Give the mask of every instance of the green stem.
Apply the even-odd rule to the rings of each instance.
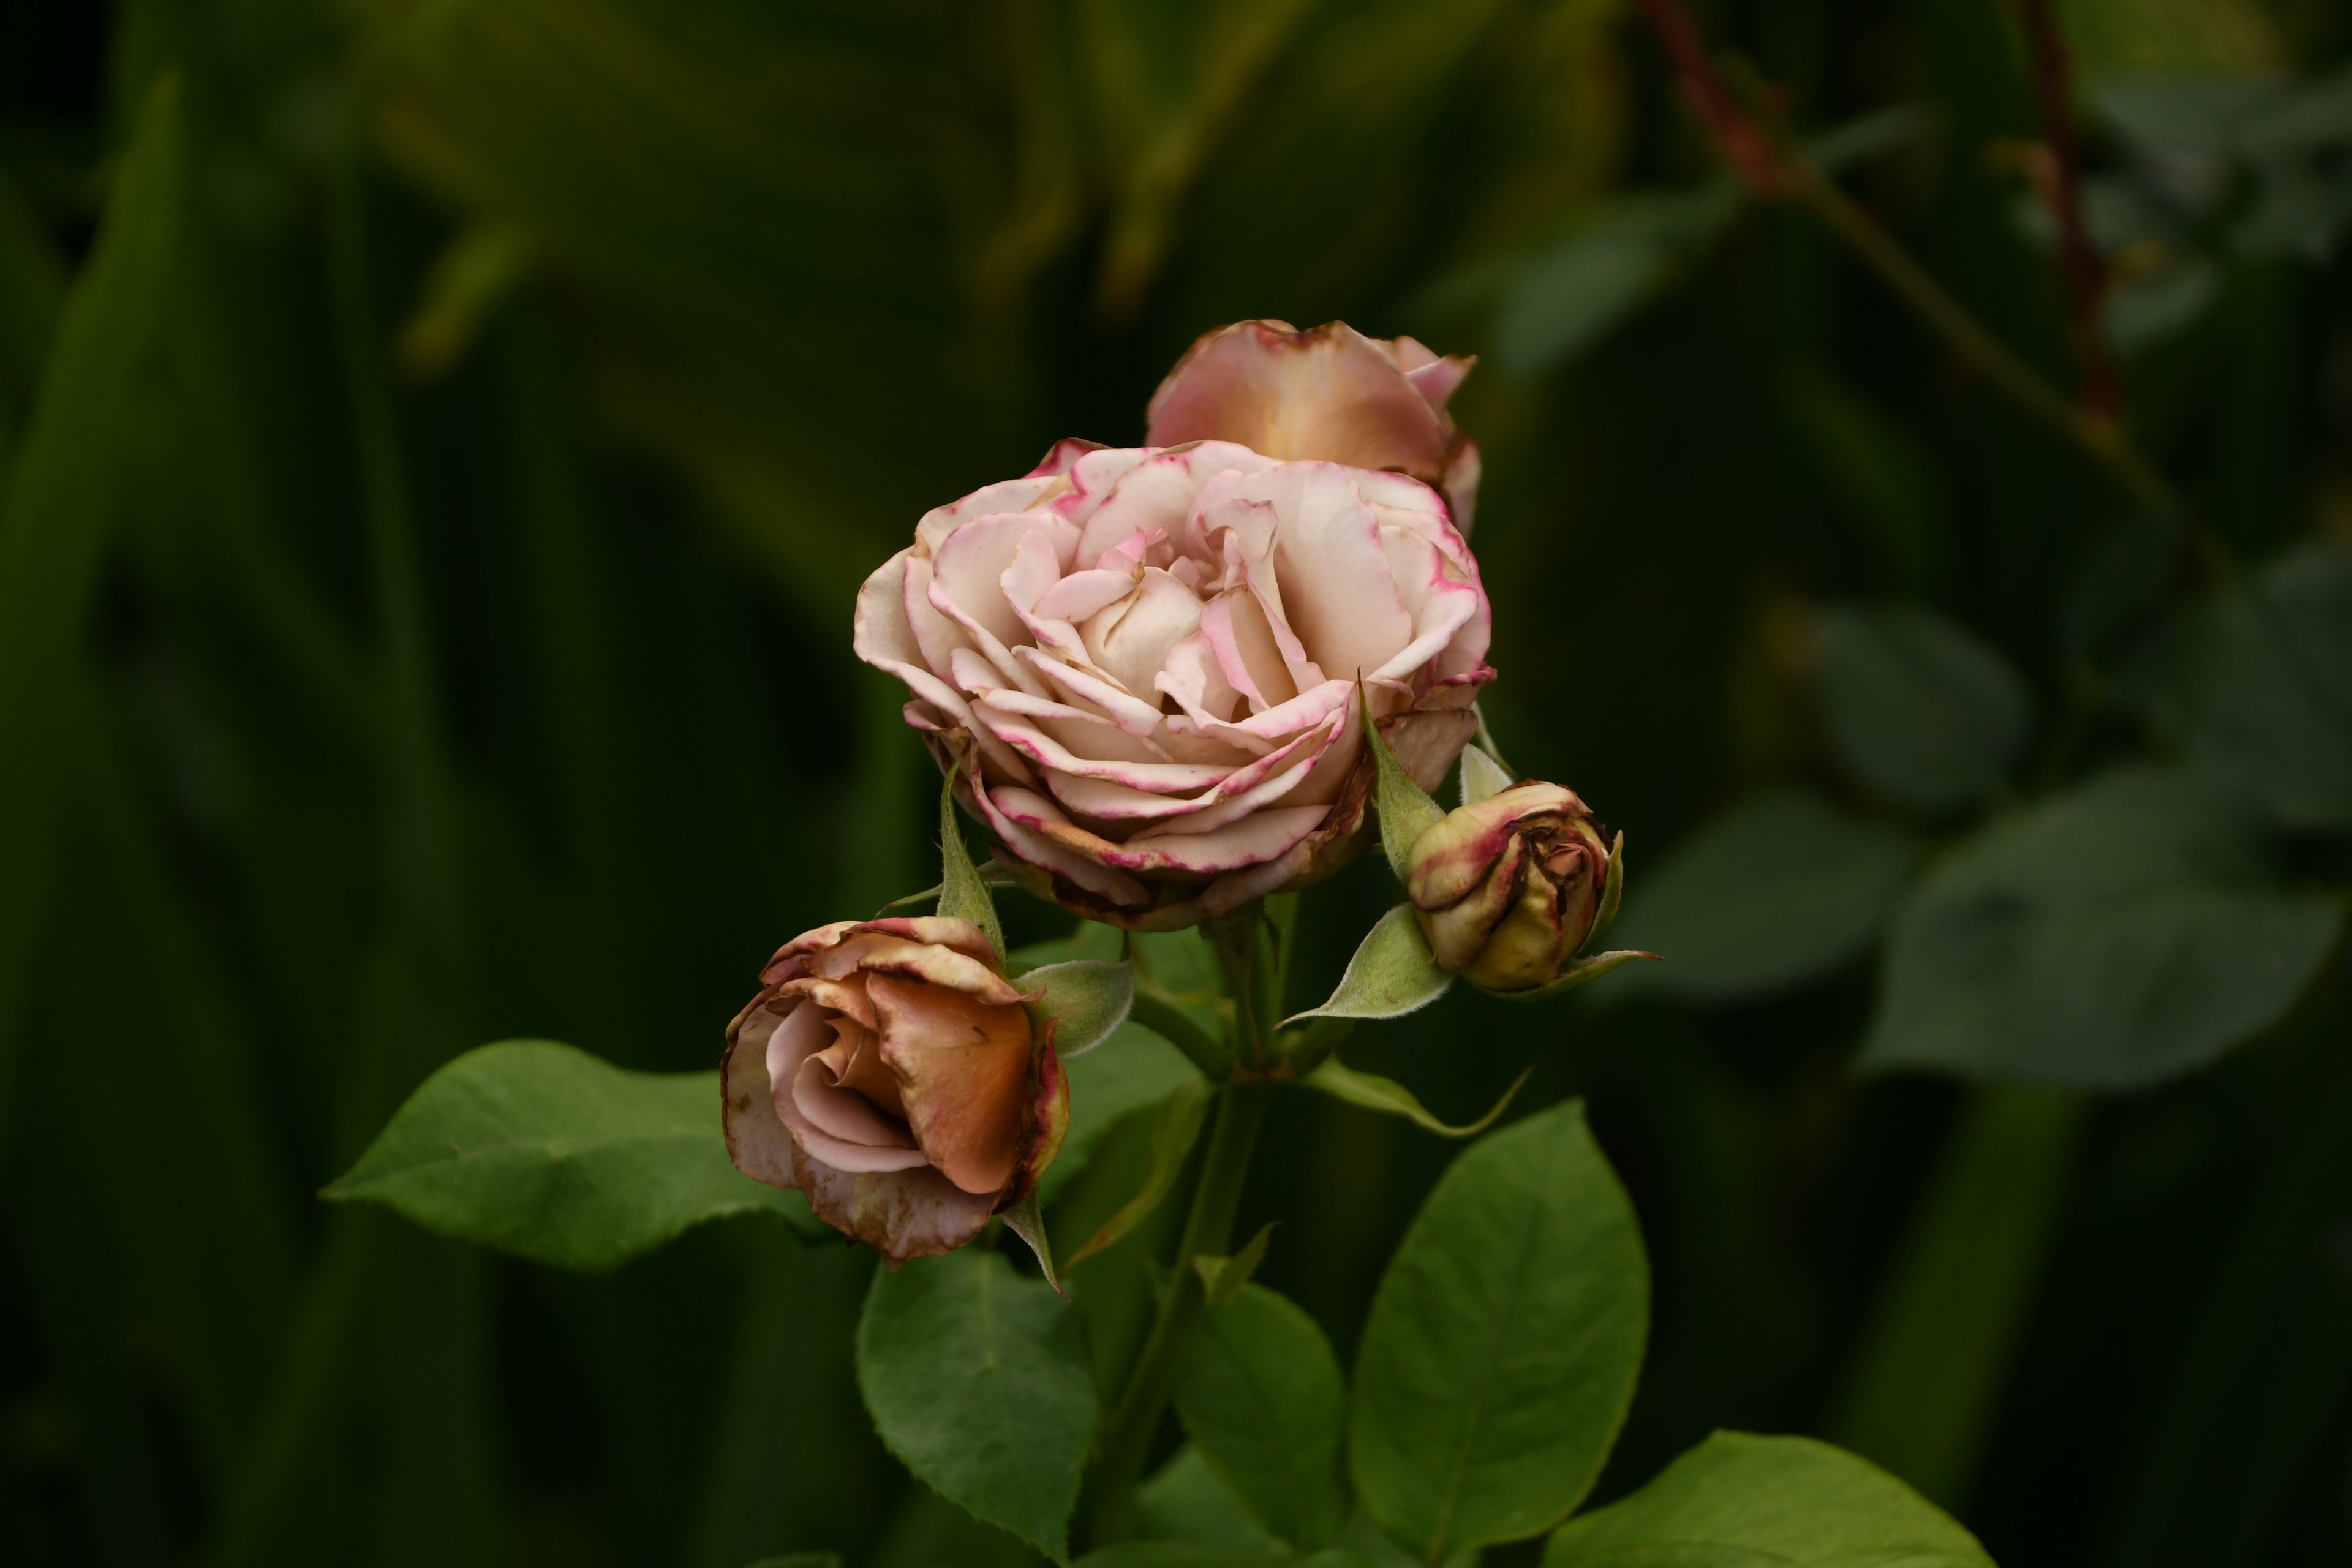
[[[1150,1446],[1171,1394],[1192,1331],[1204,1307],[1204,1287],[1191,1260],[1199,1256],[1223,1257],[1230,1252],[1233,1221],[1252,1154],[1272,1090],[1266,1084],[1229,1084],[1221,1090],[1218,1115],[1203,1170],[1178,1250],[1175,1272],[1122,1399],[1104,1429],[1087,1490],[1092,1499],[1091,1540],[1096,1547],[1131,1538],[1137,1530],[1136,1492]]]
[[[1229,1255],[1234,1215],[1272,1089],[1267,1082],[1228,1082],[1220,1089],[1215,1126],[1175,1259],[1175,1269],[1125,1393],[1101,1434],[1087,1481],[1091,1544],[1100,1546],[1133,1537],[1137,1527],[1136,1490],[1182,1363],[1190,1335],[1205,1305],[1204,1286],[1192,1260]],[[1288,944],[1279,923],[1268,921],[1261,906],[1255,903],[1204,922],[1204,933],[1219,961],[1234,1011],[1228,1063],[1243,1062],[1261,1070],[1275,1060],[1273,1035],[1279,1015]]]

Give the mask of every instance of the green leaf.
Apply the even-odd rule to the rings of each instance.
[[[1376,761],[1376,779],[1374,803],[1386,857],[1400,883],[1405,879],[1411,848],[1423,834],[1444,819],[1446,812],[1404,771],[1379,732],[1367,699],[1360,689],[1356,699],[1361,710],[1366,742]]]
[[[1226,1258],[1200,1253],[1190,1260],[1202,1282],[1205,1304],[1211,1308],[1222,1307],[1234,1299],[1248,1283],[1265,1256],[1276,1222],[1267,1222],[1237,1253]]]
[[[973,863],[962,836],[960,816],[953,795],[958,770],[951,770],[942,787],[940,823],[942,860],[942,879],[936,911],[940,917],[963,919],[982,928],[1001,962],[1006,954],[1004,938],[991,893]]]
[[[829,1552],[803,1552],[767,1557],[748,1565],[748,1568],[841,1568],[841,1560],[836,1554]]]
[[[1172,1189],[1199,1135],[1215,1089],[1205,1078],[1196,1076],[1180,1083],[1162,1102],[1151,1133],[1151,1163],[1142,1190],[1102,1226],[1096,1235],[1072,1253],[1064,1268],[1075,1269],[1079,1263],[1116,1244],[1150,1215]]]
[[[1460,794],[1463,805],[1477,804],[1509,787],[1514,781],[1508,770],[1479,746],[1474,743],[1464,746],[1460,761]]]
[[[1321,1005],[1284,1019],[1282,1027],[1314,1018],[1374,1019],[1397,1017],[1411,1014],[1438,1000],[1454,983],[1454,974],[1439,966],[1410,904],[1400,903],[1381,917],[1362,940],[1330,998]]]
[[[381,1203],[439,1235],[574,1269],[608,1269],[706,1221],[751,1211],[782,1215],[808,1235],[824,1234],[798,1194],[770,1187],[740,1173],[729,1159],[721,1131],[717,1073],[651,1074],[622,1069],[570,1046],[542,1041],[511,1041],[478,1047],[437,1070],[410,1097],[350,1172],[323,1191],[330,1200]]]
[[[1304,1310],[1273,1291],[1251,1284],[1204,1314],[1195,1331],[1173,1394],[1178,1414],[1193,1443],[1260,1524],[1305,1552],[1334,1542],[1346,1522],[1352,1502],[1342,1458],[1348,1396],[1339,1366],[1323,1332]]]
[[[1097,1408],[1077,1312],[1042,1281],[1022,1279],[999,1254],[967,1248],[877,1274],[857,1331],[856,1351],[858,1383],[884,1444],[923,1482],[974,1516],[1009,1531],[1059,1562],[1067,1562],[1066,1524],[1075,1502]]]
[[[2284,885],[2273,873],[2261,824],[2249,808],[2212,791],[2187,770],[2124,769],[1999,823],[1957,850],[1912,894],[1895,921],[1864,1060],[1872,1067],[1928,1067],[1974,1077],[2108,1089],[2147,1085],[2193,1068],[2269,1027],[2289,1010],[2335,941],[2345,912],[2339,898]]]
[[[1358,1107],[1407,1118],[1430,1131],[1450,1138],[1472,1138],[1495,1123],[1532,1073],[1533,1067],[1525,1069],[1488,1112],[1475,1122],[1459,1127],[1446,1124],[1430,1113],[1404,1086],[1383,1077],[1348,1068],[1335,1055],[1326,1059],[1298,1080],[1306,1087]]]
[[[1899,1481],[1851,1455],[1815,1440],[1720,1432],[1683,1456],[1633,1496],[1568,1523],[1552,1538],[1543,1559],[1544,1568],[1598,1568],[1637,1563],[1665,1568],[1764,1568],[1767,1563],[1842,1568],[1991,1568],[1991,1560],[1970,1534]]]
[[[2223,595],[2203,619],[2190,677],[2191,747],[2200,763],[2251,790],[2280,822],[2297,828],[2352,829],[2352,547],[2317,540],[2278,558]]]
[[[1113,1126],[1124,1116],[1163,1101],[1179,1085],[1200,1079],[1197,1068],[1173,1045],[1138,1024],[1129,1023],[1116,1031],[1105,1047],[1064,1064],[1070,1090],[1070,1120],[1059,1154],[1039,1179],[1040,1200],[1051,1204],[1065,1184],[1076,1176]]]
[[[1836,750],[1861,781],[1891,803],[1939,816],[1979,804],[2008,782],[2032,725],[2032,700],[2024,680],[1999,651],[1946,616],[1915,605],[1831,606],[1820,617],[1822,654],[1814,686],[1823,721]]]
[[[1370,1309],[1359,1359],[1350,1429],[1350,1469],[1359,1494],[1389,1533],[1427,1562],[1468,1547],[1536,1535],[1562,1519],[1591,1487],[1623,1421],[1642,1360],[1649,1295],[1647,1266],[1631,1205],[1585,1126],[1580,1103],[1568,1102],[1479,1142],[1454,1162],[1408,1230]]]
[[[1623,977],[1607,994],[1618,1000],[1639,994],[1667,994],[1708,1003],[1746,1001],[1786,990],[1852,963],[1873,945],[1915,871],[1921,847],[1903,829],[1853,819],[1808,792],[1785,791],[1757,797],[1696,830],[1640,879],[1613,931],[1615,941],[1662,954],[1665,963]]]
[[[1028,970],[1019,977],[1024,993],[1044,988],[1044,995],[1024,1004],[1034,1024],[1041,1029],[1052,1025],[1054,1049],[1066,1061],[1089,1054],[1124,1025],[1135,997],[1134,972],[1126,962],[1078,959]]]

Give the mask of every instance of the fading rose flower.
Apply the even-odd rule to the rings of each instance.
[[[1557,784],[1528,781],[1450,813],[1416,839],[1408,857],[1406,891],[1439,964],[1491,991],[1534,989],[1557,978],[1565,961],[1583,944],[1596,920],[1610,854],[1579,796]]]
[[[1364,847],[1370,769],[1357,713],[1359,684],[1391,747],[1425,788],[1440,780],[1476,725],[1468,707],[1488,668],[1489,610],[1474,560],[1434,491],[1408,477],[1317,461],[1283,462],[1222,440],[1161,449],[1107,449],[1066,440],[1029,476],[990,486],[921,519],[915,542],[868,578],[858,598],[855,646],[860,658],[905,679],[915,696],[905,710],[942,760],[976,760],[965,802],[994,833],[1008,869],[1084,916],[1137,929],[1171,929],[1329,873]]]
[[[801,1190],[820,1219],[897,1262],[952,1250],[975,1237],[992,1213],[1022,1201],[1058,1150],[1067,1123],[1067,1085],[1050,1041],[1036,1041],[1018,988],[1003,974],[982,930],[962,919],[923,917],[838,922],[807,932],[782,947],[761,975],[764,988],[730,1024],[722,1077],[725,1136],[732,1161],[747,1174],[774,1186]]]
[[[1252,321],[1220,328],[1200,337],[1160,385],[1149,405],[1147,445],[1162,447],[1199,440],[1232,441],[1278,459],[1321,459],[1360,468],[1402,472],[1443,489],[1456,529],[1466,537],[1471,529],[1481,464],[1476,445],[1457,430],[1446,408],[1451,395],[1475,363],[1475,358],[1438,355],[1411,337],[1379,341],[1336,321],[1302,332],[1279,321]]]

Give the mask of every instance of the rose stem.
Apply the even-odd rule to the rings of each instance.
[[[1085,1491],[1091,1500],[1090,1544],[1097,1547],[1132,1537],[1137,1527],[1135,1492],[1175,1382],[1192,1331],[1205,1306],[1205,1289],[1192,1259],[1229,1255],[1234,1219],[1273,1087],[1265,1081],[1228,1082],[1219,1089],[1216,1122],[1176,1256],[1175,1271],[1126,1390],[1101,1434]],[[1261,910],[1254,904],[1207,923],[1210,943],[1219,959],[1234,1009],[1235,1058],[1247,1064],[1274,1060],[1271,1035],[1279,1006],[1287,943],[1261,942]]]
[[[2049,0],[2018,0],[2033,60],[2036,97],[2050,157],[2049,204],[2059,230],[2062,270],[2066,286],[2071,326],[2084,376],[2083,399],[2089,411],[2113,420],[2120,408],[2120,384],[2102,331],[2101,309],[2107,283],[2105,267],[2091,241],[2083,206],[2078,139],[2072,111],[2071,54]]]
[[[2115,418],[2103,409],[2069,400],[1993,337],[1866,211],[1808,161],[1788,157],[1734,100],[1679,0],[1642,0],[1686,99],[1719,153],[1758,195],[1804,204],[1960,358],[2019,408],[2085,453],[2135,499],[2157,510],[2187,512],[2185,502],[2168,479],[2141,456]]]

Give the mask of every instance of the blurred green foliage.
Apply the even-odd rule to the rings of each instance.
[[[2352,293],[2337,242],[2352,213],[2352,14],[2335,0],[2070,0],[2091,196],[2134,433],[2194,505],[2159,520],[1972,380],[1805,215],[1747,202],[1725,183],[1627,6],[1612,0],[125,0],[0,16],[0,1551],[11,1563],[741,1563],[809,1549],[887,1568],[1024,1561],[1024,1549],[908,1483],[859,1405],[851,1346],[870,1260],[738,1220],[593,1279],[491,1257],[316,1198],[436,1068],[490,1038],[561,1037],[626,1068],[703,1072],[775,943],[929,883],[935,775],[845,637],[851,591],[928,508],[1027,465],[1059,436],[1134,441],[1155,380],[1199,331],[1245,315],[1353,323],[1486,356],[1455,408],[1486,451],[1476,546],[1496,607],[1494,727],[1517,768],[1574,785],[1630,845],[1624,924],[1670,962],[1539,1010],[1469,995],[1354,1037],[1350,1059],[1466,1121],[1534,1064],[1528,1110],[1580,1093],[1638,1213],[1655,1274],[1651,1360],[1596,1500],[1626,1497],[1715,1426],[1816,1433],[1853,1444],[1957,1510],[2004,1565],[2352,1563],[2352,1089],[2342,931],[2352,717]],[[1990,329],[2057,384],[2073,383],[2021,42],[2003,0],[1728,0],[1697,9],[1791,125]],[[1283,1217],[1258,1279],[1303,1306],[1353,1366],[1374,1282],[1453,1150],[1393,1118],[1296,1094],[1279,1101],[1237,1235]],[[1093,1236],[1144,1179],[1154,1094],[1181,1071],[1139,1085],[1055,1193],[1056,1240]],[[1072,1279],[1098,1368],[1134,1354],[1167,1210]],[[1304,900],[1294,1006],[1323,995],[1391,889],[1371,860]],[[2107,953],[1984,991],[1969,953],[2024,930]],[[2170,781],[2137,830],[2095,810],[2126,764]],[[2136,1089],[2118,1099],[1956,1083],[1973,1073]],[[1062,921],[1008,897],[1015,942],[1063,936]],[[1862,1042],[1935,1073],[1858,1073]],[[1179,1467],[1143,1506],[1189,1509]]]

